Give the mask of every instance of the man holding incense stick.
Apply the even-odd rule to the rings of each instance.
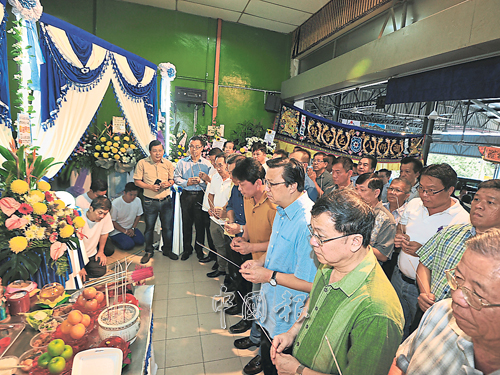
[[[403,313],[396,294],[370,247],[370,238],[375,219],[372,209],[353,190],[336,190],[318,199],[311,211],[310,242],[318,260],[321,264],[317,272],[308,301],[299,318],[287,332],[275,337],[271,349],[271,357],[280,375],[309,374],[380,375],[388,372],[402,336],[403,328]],[[292,355],[284,354],[285,348],[293,348]]]

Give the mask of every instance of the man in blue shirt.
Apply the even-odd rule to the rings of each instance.
[[[182,188],[181,201],[183,236],[183,252],[180,260],[187,260],[193,252],[192,241],[192,227],[194,222],[196,230],[196,241],[204,244],[205,228],[203,217],[202,204],[204,193],[206,189],[206,183],[200,178],[200,174],[208,174],[211,167],[211,163],[200,156],[205,145],[205,141],[200,136],[194,136],[190,139],[189,146],[190,156],[184,158],[179,161],[174,171],[174,182]],[[202,248],[198,245],[194,245],[198,259],[202,259],[204,255]]]
[[[286,161],[279,159],[274,159],[267,162],[269,168],[266,175],[265,185],[268,198],[277,205],[277,214],[274,220],[271,237],[265,259],[249,260],[242,265],[241,273],[245,279],[253,283],[261,283],[261,297],[266,303],[260,302],[258,308],[262,329],[268,334],[261,336],[262,369],[265,375],[278,374],[272,362],[270,356],[271,342],[267,339],[288,331],[298,317],[311,289],[317,269],[313,252],[309,242],[310,237],[308,227],[310,221],[313,204],[304,190],[304,181],[305,173],[302,164],[296,160]],[[235,346],[240,349],[245,349],[254,345],[249,338],[243,338],[235,341]]]

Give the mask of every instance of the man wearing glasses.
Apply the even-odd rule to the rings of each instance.
[[[469,215],[455,198],[451,197],[454,191],[457,180],[457,174],[449,164],[435,164],[427,167],[422,172],[419,187],[420,198],[415,198],[409,202],[398,224],[398,230],[394,242],[395,247],[401,248],[397,264],[392,275],[391,281],[399,297],[405,316],[405,324],[404,339],[410,334],[410,327],[417,312],[418,299],[419,293],[417,286],[416,271],[419,261],[416,251],[436,233],[450,225],[457,224],[465,224],[469,222]]]
[[[315,186],[319,196],[322,196],[323,194],[327,194],[333,190],[335,185],[332,178],[332,175],[326,171],[327,163],[327,156],[324,152],[319,152],[314,155],[312,162],[312,170],[308,168],[307,172],[308,176],[315,182]]]
[[[189,147],[190,156],[183,158],[178,162],[174,172],[174,182],[182,188],[181,202],[183,237],[183,252],[180,260],[187,260],[193,252],[192,241],[192,227],[194,222],[196,232],[196,242],[204,244],[205,230],[205,226],[204,215],[207,215],[202,210],[202,205],[206,184],[200,176],[208,175],[211,165],[209,161],[201,157],[202,150],[205,145],[205,141],[200,136],[193,136],[190,140]],[[200,245],[196,244],[195,247],[198,259],[204,258],[204,254]]]
[[[446,271],[446,278],[451,291],[451,299],[442,300],[431,307],[425,314],[418,328],[399,348],[390,371],[388,375],[414,375],[471,374],[475,375],[500,373],[500,322],[499,318],[500,310],[500,229],[492,228],[471,238],[467,242],[465,252],[456,267]]]
[[[274,338],[271,350],[271,357],[280,374],[316,374],[373,375],[387,374],[401,339],[403,327],[403,313],[395,292],[370,248],[370,238],[375,218],[371,208],[351,189],[335,191],[318,199],[311,212],[311,236],[310,243],[321,265],[317,272],[308,301],[299,318],[287,332]],[[287,348],[293,348],[293,355],[282,353]]]
[[[411,187],[410,183],[406,180],[402,178],[396,178],[392,180],[390,185],[387,190],[387,203],[383,204],[385,208],[389,210],[393,216],[397,225],[406,207],[408,198],[409,198]]]

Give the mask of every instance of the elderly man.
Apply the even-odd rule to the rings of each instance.
[[[315,186],[319,196],[330,193],[334,188],[334,183],[331,174],[326,171],[327,163],[327,156],[324,152],[319,152],[314,155],[312,162],[312,170],[308,168],[307,173],[311,180],[315,182]]]
[[[311,212],[311,243],[319,261],[324,265],[319,268],[315,278],[309,300],[298,319],[288,332],[274,338],[271,356],[280,374],[309,374],[378,375],[387,373],[402,336],[403,322],[403,314],[397,296],[370,248],[370,237],[375,218],[371,209],[353,190],[335,191],[317,200]],[[283,354],[283,349],[293,347],[293,355]]]
[[[435,164],[427,167],[422,171],[419,186],[420,198],[416,198],[410,201],[402,216],[398,226],[398,233],[395,238],[394,244],[402,250],[398,258],[398,262],[392,275],[391,281],[400,299],[405,316],[405,326],[404,339],[409,335],[411,324],[417,312],[418,297],[419,293],[416,282],[416,271],[419,261],[417,250],[429,240],[433,235],[449,225],[458,224],[465,224],[469,222],[469,216],[456,199],[452,197],[457,180],[457,173],[447,164]]]
[[[299,149],[299,150],[292,152],[289,156],[290,159],[293,159],[301,163],[304,169],[305,173],[305,184],[304,188],[306,191],[310,199],[314,202],[318,199],[318,192],[315,185],[314,181],[308,176],[307,172],[309,165],[311,155],[310,152],[304,149]]]
[[[465,241],[478,233],[482,233],[491,228],[500,228],[500,180],[496,179],[482,182],[479,186],[471,207],[470,218],[471,224],[449,226],[436,234],[423,246],[417,252],[419,263],[417,270],[420,294],[418,298],[419,307],[424,312],[436,302],[449,297],[450,289],[446,282],[445,270],[455,267],[465,250]]]
[[[399,348],[389,375],[427,375],[456,374],[500,374],[500,322],[499,318],[500,298],[500,230],[495,228],[479,234],[467,241],[467,248],[457,266],[446,271],[446,279],[451,290],[451,299],[446,299],[437,303],[426,312],[418,328]]]
[[[164,157],[164,149],[162,143],[157,140],[152,140],[149,145],[150,156],[139,161],[134,172],[134,181],[137,186],[143,189],[144,201],[144,217],[146,224],[145,235],[145,255],[141,258],[141,263],[147,263],[154,254],[153,243],[154,227],[159,214],[162,229],[163,249],[163,255],[168,257],[173,260],[177,260],[178,256],[172,252],[172,238],[173,206],[170,194],[170,188],[174,183],[173,176],[174,168],[172,163]]]
[[[304,179],[305,173],[301,164],[297,161],[269,160],[265,185],[269,200],[277,205],[277,214],[274,219],[272,231],[266,256],[256,260],[250,260],[244,263],[240,271],[245,279],[255,284],[261,283],[261,298],[266,302],[260,302],[258,309],[261,313],[260,325],[265,331],[267,337],[261,336],[261,344],[262,368],[265,375],[273,375],[277,373],[270,357],[270,349],[271,343],[266,337],[272,338],[289,330],[298,317],[298,310],[303,306],[311,289],[316,271],[315,258],[309,244],[309,235],[310,214],[313,204],[304,190]],[[246,349],[254,345],[248,337],[234,341],[237,349]],[[285,304],[282,309],[277,307],[281,304]]]
[[[384,207],[389,210],[393,216],[395,220],[396,224],[398,224],[401,216],[405,210],[410,193],[411,187],[410,183],[406,180],[402,178],[394,178],[387,190],[387,198],[388,202],[384,203]]]
[[[423,165],[421,161],[413,157],[406,157],[401,160],[400,173],[400,177],[406,179],[412,186],[410,194],[409,200],[419,197],[418,187],[419,185],[419,179],[421,172],[423,168]]]
[[[391,258],[394,248],[394,238],[396,234],[396,226],[395,221],[392,215],[383,205],[381,201],[381,191],[383,187],[383,181],[374,174],[366,173],[359,176],[355,187],[357,192],[366,203],[373,209],[375,216],[375,223],[372,231],[370,244],[377,259],[382,263]]]
[[[371,155],[364,155],[360,160],[358,163],[357,168],[357,172],[358,176],[353,176],[351,179],[354,185],[356,184],[356,181],[359,175],[361,175],[365,173],[374,173],[375,170],[377,165],[377,160],[375,156]]]
[[[190,156],[183,158],[178,162],[174,172],[174,179],[176,184],[182,187],[181,202],[183,237],[183,252],[180,260],[187,260],[191,255],[193,251],[192,240],[192,228],[194,223],[196,231],[196,242],[204,244],[205,232],[205,223],[204,219],[206,215],[202,210],[202,204],[206,185],[205,181],[201,179],[201,176],[209,175],[211,166],[210,162],[200,156],[205,145],[204,139],[199,136],[194,136],[190,139],[189,146]],[[195,247],[198,259],[204,259],[204,254],[202,248],[196,244]]]
[[[338,158],[337,158],[335,162],[332,167],[332,178],[335,185],[337,189],[352,188],[354,187],[351,181],[351,178],[353,174],[353,163],[351,159],[347,157],[343,156]]]

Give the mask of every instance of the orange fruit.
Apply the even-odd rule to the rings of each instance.
[[[101,304],[103,301],[105,297],[104,293],[99,291],[96,294],[95,299],[97,300],[98,304]]]
[[[83,317],[83,314],[78,310],[72,310],[68,315],[67,320],[73,325],[75,325],[81,322]]]
[[[69,335],[72,327],[72,325],[68,320],[64,320],[61,324],[61,332],[64,334]]]
[[[82,307],[82,309],[85,305],[86,301],[84,297],[82,296],[84,295],[79,295],[76,302],[78,306]]]
[[[88,327],[91,321],[91,319],[89,315],[85,314],[84,313],[82,319],[81,323],[86,327]]]
[[[81,323],[79,323],[71,327],[70,334],[70,336],[74,339],[78,339],[82,338],[85,334],[85,326]]]
[[[93,287],[88,287],[83,290],[83,296],[88,300],[92,299],[96,296],[97,290]]]

